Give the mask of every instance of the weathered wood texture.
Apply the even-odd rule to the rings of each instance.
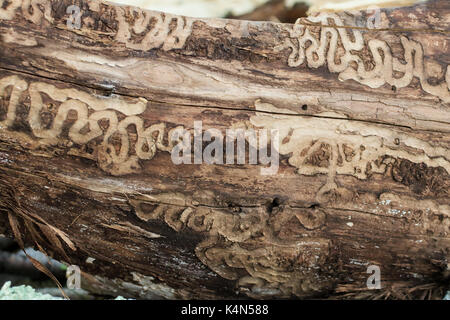
[[[366,289],[367,265],[381,266],[383,291],[374,294],[416,298],[431,288],[441,290],[448,282],[450,247],[450,67],[450,5],[448,1],[434,1],[407,8],[381,10],[379,29],[366,29],[367,12],[324,14],[299,20],[295,25],[218,19],[194,19],[91,1],[11,1],[0,1],[0,180],[1,196],[0,233],[12,233],[8,224],[18,219],[22,236],[93,275],[114,280],[121,293],[144,297],[185,298],[243,298],[327,297]],[[174,127],[193,129],[194,121],[203,121],[203,129],[216,128],[224,131],[229,128],[279,129],[280,135],[280,167],[277,175],[261,175],[262,165],[173,165],[169,137]],[[67,8],[74,3],[81,8],[81,29],[69,27]]]

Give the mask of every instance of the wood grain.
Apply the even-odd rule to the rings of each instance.
[[[74,1],[16,1],[3,1],[0,7],[0,212],[17,215],[23,222],[35,214],[56,230],[63,243],[74,243],[76,251],[64,245],[67,262],[81,266],[83,271],[96,277],[97,289],[112,279],[122,294],[142,298],[284,298],[337,297],[344,293],[367,291],[368,265],[381,267],[383,290],[369,294],[402,298],[420,297],[429,289],[437,296],[447,284],[450,252],[450,132],[449,5],[447,1],[432,1],[412,7],[382,10],[379,29],[366,28],[367,12],[321,14],[289,24],[218,19],[194,19],[94,1],[75,1],[82,13],[80,30],[69,26],[67,9]],[[194,133],[194,121],[202,121],[203,132],[210,129],[276,130],[279,134],[280,165],[276,175],[261,175],[262,163],[228,164],[174,164],[171,158],[173,132],[179,127]],[[33,230],[22,224],[23,237],[62,257],[54,237],[39,236],[39,222]],[[0,214],[0,232],[8,233],[8,214]],[[95,258],[94,263],[86,263],[88,257]]]

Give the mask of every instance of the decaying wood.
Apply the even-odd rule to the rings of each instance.
[[[12,233],[8,221],[16,217],[22,237],[93,276],[99,287],[116,286],[121,294],[141,297],[186,298],[250,298],[323,297],[366,291],[367,267],[374,264],[381,267],[383,291],[369,291],[377,297],[417,298],[443,289],[448,283],[450,248],[450,84],[449,1],[432,1],[411,7],[382,10],[380,24],[377,29],[367,29],[368,12],[328,13],[301,19],[295,24],[214,19],[195,19],[92,1],[0,1],[0,189],[0,233]],[[175,145],[169,141],[174,128],[194,129],[194,121],[202,121],[204,130],[212,128],[278,129],[280,136],[280,168],[276,175],[260,175],[264,165],[173,164],[170,153]],[[74,3],[81,9],[81,28],[75,28],[66,9]]]
[[[298,3],[291,6],[287,6],[286,0],[271,0],[266,3],[256,8],[252,12],[238,16],[231,15],[226,18],[237,19],[253,21],[270,21],[288,23],[294,23],[301,17],[307,17],[308,5],[304,3]]]

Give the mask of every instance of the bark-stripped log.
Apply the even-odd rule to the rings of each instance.
[[[322,297],[365,291],[368,265],[381,267],[383,291],[369,291],[374,296],[419,297],[433,288],[436,295],[448,284],[450,249],[450,84],[449,1],[433,1],[406,8],[382,9],[376,30],[366,28],[367,12],[316,15],[290,24],[214,19],[195,19],[92,1],[0,1],[0,189],[0,233],[20,232],[22,237],[91,274],[105,287],[108,277],[123,295],[170,298],[251,298]],[[194,120],[203,122],[203,130],[236,128],[279,130],[280,167],[276,175],[261,175],[262,164],[174,164],[170,156],[175,144],[169,141],[176,128],[194,130]],[[80,15],[70,15],[68,8],[74,4],[81,9]]]

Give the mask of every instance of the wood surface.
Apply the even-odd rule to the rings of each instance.
[[[110,287],[125,296],[174,299],[237,298],[322,298],[343,296],[412,298],[437,297],[448,285],[450,249],[450,40],[450,2],[434,0],[409,7],[381,9],[377,28],[367,28],[367,22],[374,17],[368,11],[317,14],[290,24],[220,19],[189,18],[94,1],[9,0],[0,2],[0,233],[14,234],[71,264],[78,265],[99,291]],[[195,121],[203,121],[203,130],[236,128],[278,130],[280,166],[276,175],[261,175],[264,164],[173,164],[171,136],[177,127],[193,131]],[[381,267],[382,290],[367,290],[366,283],[370,264]],[[80,29],[66,9],[75,3],[80,9]]]

